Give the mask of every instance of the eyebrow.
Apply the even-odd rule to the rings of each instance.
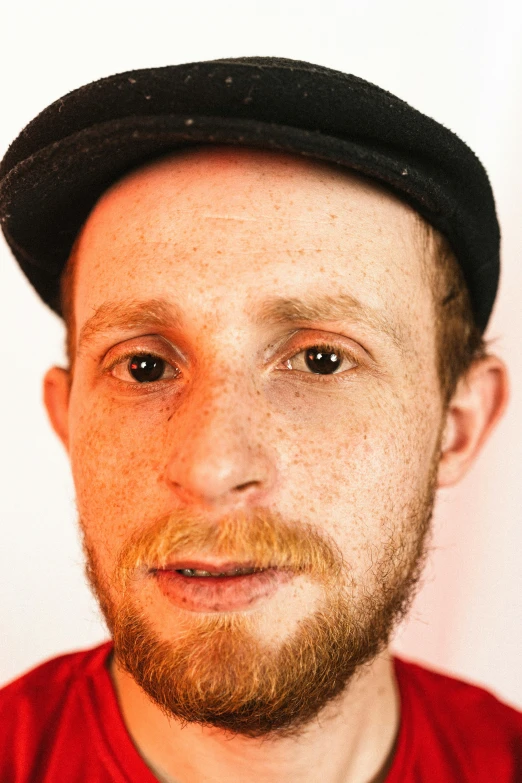
[[[162,298],[142,300],[133,298],[114,301],[107,301],[101,304],[85,322],[80,331],[78,345],[79,351],[101,334],[108,334],[114,331],[126,329],[130,330],[156,326],[161,327],[167,324],[176,327],[180,326],[183,321],[182,313],[178,306]]]
[[[405,346],[408,341],[404,329],[393,323],[385,312],[364,304],[351,294],[343,293],[338,295],[321,295],[306,299],[273,296],[264,301],[253,313],[253,323],[257,326],[298,322],[309,323],[317,321],[339,323],[347,321],[356,322],[375,332],[384,333],[401,353],[405,351]],[[102,303],[86,321],[80,330],[78,347],[79,351],[101,334],[108,334],[115,331],[168,326],[178,328],[184,323],[182,310],[174,303],[162,298],[142,300],[132,298]]]
[[[349,321],[356,322],[373,331],[383,333],[391,340],[398,349],[402,351],[407,340],[403,329],[393,323],[384,310],[380,310],[362,303],[353,295],[346,293],[335,295],[322,295],[309,299],[273,297],[265,301],[256,312],[254,318],[256,325],[293,322],[311,322],[320,321],[338,323]]]

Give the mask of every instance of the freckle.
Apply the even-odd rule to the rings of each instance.
[[[297,390],[294,395],[296,397],[300,397],[300,394]]]
[[[198,248],[197,247],[193,247],[193,250],[194,252],[197,251]]]

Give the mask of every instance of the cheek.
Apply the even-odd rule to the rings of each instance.
[[[82,528],[102,558],[113,558],[115,553],[136,529],[151,523],[160,514],[165,512],[159,487],[161,440],[156,426],[145,426],[132,416],[115,407],[97,403],[94,407],[80,406],[77,415],[72,410],[70,452],[71,466],[76,493],[76,500]]]
[[[270,415],[263,417],[263,428],[251,427],[251,440],[274,462],[276,482],[268,488],[268,503],[286,516],[318,525],[332,536],[357,570],[367,567],[370,549],[386,541],[392,528],[406,528],[414,503],[425,488],[433,445],[433,421],[419,409],[407,407],[396,398],[368,394],[359,399],[343,400],[338,397],[321,407],[316,404],[312,415],[303,416],[303,406],[285,407],[279,399],[267,405]],[[144,407],[136,403],[120,405],[109,399],[79,394],[71,403],[71,463],[82,527],[109,569],[117,551],[135,530],[146,526],[171,509],[175,499],[165,480],[165,469],[172,451],[176,420],[168,421],[172,410],[166,404]]]
[[[306,508],[314,524],[321,524],[338,544],[355,576],[360,580],[391,538],[396,542],[406,539],[414,540],[421,525],[426,508],[427,490],[435,436],[419,423],[404,418],[377,416],[370,416],[363,421],[356,422],[352,419],[341,432],[321,445],[314,446],[312,460],[295,462],[293,483],[307,489],[300,493],[300,508]]]

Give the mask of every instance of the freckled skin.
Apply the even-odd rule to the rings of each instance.
[[[328,508],[329,519],[343,519],[343,552],[358,549],[354,526],[359,515],[366,521],[370,509],[375,525],[390,506],[391,498],[402,499],[422,485],[434,446],[439,421],[430,294],[412,272],[417,251],[414,240],[390,243],[390,235],[397,239],[397,222],[413,232],[411,212],[401,203],[337,172],[312,168],[301,182],[301,202],[290,209],[281,204],[276,221],[271,211],[274,195],[258,193],[267,176],[261,164],[250,173],[218,159],[200,184],[189,183],[198,159],[188,159],[183,170],[162,187],[165,168],[158,167],[145,184],[116,186],[97,206],[82,236],[77,288],[77,319],[81,324],[96,306],[115,294],[146,297],[162,294],[184,303],[191,317],[183,348],[205,367],[205,374],[195,374],[192,395],[170,391],[138,402],[96,377],[96,364],[108,343],[78,363],[71,396],[71,455],[82,519],[101,528],[102,542],[107,535],[107,557],[140,521],[139,507],[149,519],[188,499],[204,507],[232,498],[219,498],[220,486],[206,491],[207,480],[217,483],[212,458],[222,471],[237,471],[237,483],[256,478],[263,484],[259,498],[316,521],[312,508]],[[407,367],[383,340],[374,342],[386,379],[367,373],[355,383],[327,390],[326,385],[270,381],[270,373],[255,375],[254,355],[272,334],[256,335],[248,323],[249,304],[263,292],[292,293],[320,288],[333,294],[339,287],[391,307],[410,325],[418,354]],[[376,211],[385,228],[383,241],[374,231],[365,256],[351,250],[374,222]],[[279,247],[298,241],[307,247],[298,249],[290,277]],[[343,217],[341,206],[346,193],[340,185],[357,190],[361,202]],[[284,163],[274,166],[280,200],[282,188],[293,189]],[[107,504],[120,511],[109,531],[105,520]],[[318,271],[313,260],[318,243],[328,259]],[[304,508],[297,499],[305,485],[310,496]],[[235,482],[229,473],[222,490],[231,492]],[[371,431],[371,441],[360,455],[362,437]],[[317,211],[317,190],[326,204]],[[290,407],[288,394],[304,404]],[[340,211],[337,219],[330,218],[332,205]],[[345,508],[350,508],[351,525],[345,522]],[[312,339],[326,330],[309,330]],[[204,334],[205,325],[212,323],[212,334]],[[354,328],[348,337],[363,339]],[[309,216],[314,208],[319,214],[315,221]],[[82,508],[83,486],[88,507]]]
[[[437,384],[432,297],[423,279],[412,210],[382,188],[326,165],[264,151],[218,149],[187,152],[155,163],[128,176],[103,196],[86,222],[79,245],[75,310],[78,329],[102,302],[113,298],[162,296],[183,306],[185,329],[156,329],[162,337],[129,333],[102,339],[78,357],[68,402],[66,442],[71,461],[81,525],[115,602],[119,597],[110,579],[119,549],[140,527],[180,507],[212,515],[256,505],[275,509],[282,515],[318,526],[335,540],[349,566],[355,604],[365,593],[380,590],[375,566],[394,545],[391,561],[400,573],[402,556],[419,540],[419,508],[429,517],[432,500],[425,489],[438,460],[440,441],[446,421]],[[211,763],[216,776],[207,780],[241,781],[244,758],[260,783],[277,773],[280,780],[312,780],[310,770],[328,745],[324,780],[373,781],[381,781],[398,724],[398,702],[390,661],[385,655],[378,658],[352,687],[325,733],[321,726],[310,729],[307,749],[284,743],[269,749],[245,739],[221,744],[217,735],[188,727],[181,736],[122,672],[114,673],[128,726],[161,781],[174,781],[174,772],[190,783]],[[255,305],[273,293],[291,297],[313,292],[332,294],[346,291],[386,313],[405,328],[410,343],[404,356],[385,335],[366,330],[354,320],[343,327],[324,324],[255,326],[250,319]],[[133,394],[102,370],[105,359],[131,347],[158,352],[175,365],[182,353],[181,377],[150,393]],[[327,340],[358,348],[359,368],[345,371],[346,382],[308,382],[303,373],[281,372],[284,349],[294,345],[294,353]],[[314,584],[304,582],[259,612],[259,630],[268,645],[290,635],[318,600]],[[188,619],[152,599],[145,608],[152,625],[167,639]],[[439,486],[458,480],[458,471],[448,458],[439,472]],[[493,426],[505,406],[506,391],[482,427]],[[281,346],[263,363],[264,350],[275,344]],[[463,474],[475,451],[469,457],[460,456]],[[120,365],[118,377],[133,380]],[[196,749],[203,767],[193,761]]]

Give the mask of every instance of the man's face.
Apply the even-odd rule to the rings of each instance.
[[[402,202],[373,185],[326,165],[268,152],[206,148],[159,161],[130,175],[104,195],[87,220],[77,250],[76,333],[98,312],[106,311],[105,331],[96,332],[91,321],[78,352],[69,408],[69,450],[90,576],[114,637],[117,659],[169,714],[253,736],[296,729],[345,689],[356,671],[383,649],[411,600],[423,560],[435,494],[443,417],[436,368],[433,303],[423,272],[414,213]],[[269,569],[253,575],[222,577],[188,575],[187,568],[220,572],[232,564]],[[171,313],[145,322],[146,300],[161,299]],[[312,313],[315,305],[344,305],[345,315]],[[128,322],[109,314],[107,302],[120,304]],[[288,300],[302,300],[308,307],[299,315]]]

